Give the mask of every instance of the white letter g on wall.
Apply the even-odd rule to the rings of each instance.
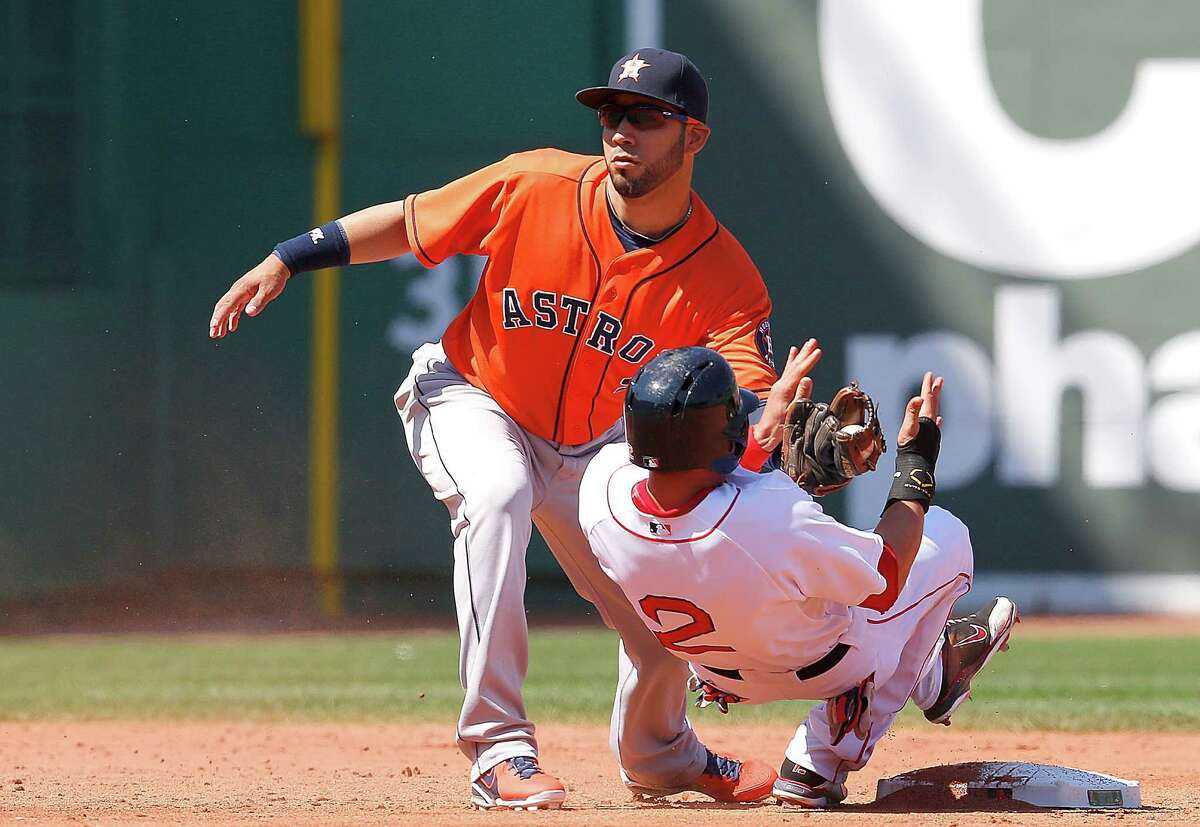
[[[1200,238],[1200,60],[1147,60],[1139,62],[1131,96],[1122,114],[1101,133],[1077,140],[1053,140],[1029,134],[1012,121],[1001,107],[988,77],[979,0],[827,0],[821,4],[820,45],[825,92],[835,128],[854,168],[871,194],[906,231],[937,251],[983,269],[1027,277],[1070,279],[1106,276],[1141,269],[1183,253]]]

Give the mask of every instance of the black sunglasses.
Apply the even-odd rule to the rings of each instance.
[[[668,120],[677,120],[685,123],[698,122],[684,114],[649,105],[642,104],[625,107],[606,103],[597,109],[598,120],[607,129],[618,129],[624,120],[636,129],[658,129],[665,125]]]

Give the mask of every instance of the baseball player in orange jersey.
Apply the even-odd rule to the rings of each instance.
[[[821,700],[788,746],[772,794],[785,803],[808,807],[828,807],[844,799],[846,773],[863,766],[901,708],[912,698],[931,722],[944,723],[967,696],[972,678],[1006,642],[1017,612],[1010,600],[997,597],[979,613],[949,620],[954,602],[970,589],[974,559],[967,528],[946,510],[930,506],[940,431],[938,405],[942,380],[926,373],[920,396],[910,400],[898,441],[897,475],[875,531],[862,531],[839,524],[783,472],[754,473],[779,440],[777,427],[789,402],[812,391],[806,374],[820,354],[811,340],[800,352],[793,349],[753,435],[748,434],[746,409],[755,401],[738,389],[735,374],[719,353],[693,346],[660,354],[635,376],[624,404],[628,445],[607,445],[590,463],[580,487],[581,524],[599,561],[664,647],[691,667],[702,705],[797,699]]]
[[[216,339],[236,329],[242,313],[256,316],[295,272],[387,259],[411,252],[427,267],[459,253],[488,257],[477,292],[438,342],[417,349],[412,370],[394,396],[414,462],[450,515],[461,645],[460,676],[466,695],[457,730],[458,744],[470,761],[471,801],[482,808],[558,807],[566,797],[563,784],[539,767],[533,724],[527,718],[521,692],[526,672],[525,553],[534,522],[574,586],[623,637],[610,740],[627,783],[663,789],[695,789],[723,801],[761,799],[769,794],[775,771],[765,764],[716,756],[699,742],[686,717],[687,666],[663,649],[598,565],[578,525],[578,483],[588,461],[601,447],[622,438],[621,406],[627,384],[639,366],[663,349],[695,344],[710,347],[727,357],[743,386],[766,393],[773,382],[766,287],[748,255],[691,189],[693,162],[709,136],[707,88],[697,68],[685,56],[647,47],[616,61],[606,86],[581,90],[576,99],[597,111],[602,129],[603,156],[583,156],[550,149],[519,153],[435,190],[366,209],[279,244],[273,253],[234,284],[214,308],[209,334]]]

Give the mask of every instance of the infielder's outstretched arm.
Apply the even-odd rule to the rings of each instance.
[[[404,200],[371,206],[339,219],[350,243],[350,260],[352,264],[369,263],[388,260],[411,252],[404,216]]]
[[[338,221],[349,247],[350,264],[368,263],[390,259],[411,252],[404,220],[403,200],[370,207],[348,215]],[[277,253],[272,252],[261,262],[237,280],[216,304],[210,321],[209,338],[220,338],[236,330],[242,312],[254,317],[281,293],[293,273]]]

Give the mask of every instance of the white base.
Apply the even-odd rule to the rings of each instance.
[[[1098,809],[1141,808],[1140,783],[1099,773],[1065,767],[1021,762],[974,762],[947,766],[925,768],[879,780],[877,787],[877,800],[904,789],[927,786],[931,791],[950,789],[970,797],[1017,800],[1040,807]]]

